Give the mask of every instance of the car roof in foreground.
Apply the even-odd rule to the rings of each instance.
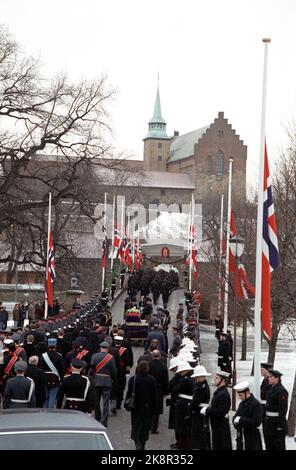
[[[69,410],[47,409],[13,409],[8,410],[4,410],[0,412],[0,433],[7,431],[32,431],[47,430],[51,431],[58,430],[65,430],[88,431],[99,432],[106,431],[105,427],[90,416],[82,412]]]

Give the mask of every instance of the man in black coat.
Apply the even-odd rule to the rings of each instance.
[[[233,418],[233,422],[234,426],[237,431],[237,450],[262,450],[261,436],[258,428],[262,421],[263,412],[261,404],[250,392],[249,386],[248,382],[242,382],[234,386],[234,388],[237,392],[241,400],[238,408]]]
[[[39,356],[31,356],[29,359],[29,364],[25,375],[33,380],[35,384],[36,408],[43,408],[46,396],[47,379],[46,375],[44,371],[38,368]]]
[[[266,450],[285,450],[285,437],[288,431],[287,421],[286,417],[288,405],[288,393],[281,382],[282,372],[273,369],[269,369],[269,375],[268,379],[271,387],[267,392],[266,410],[264,420],[265,435],[264,435]]]
[[[168,395],[168,386],[169,382],[168,375],[168,370],[166,366],[160,361],[161,356],[159,350],[155,350],[151,352],[152,358],[149,364],[149,373],[156,379],[157,387],[157,406],[156,411],[152,418],[151,429],[151,434],[157,434],[158,432],[159,415],[163,413],[163,400],[165,395]]]
[[[224,371],[217,371],[214,377],[214,383],[217,388],[213,395],[210,406],[206,406],[201,409],[200,414],[203,415],[208,416],[210,419],[212,434],[212,450],[232,450],[231,434],[228,415],[231,404],[231,399],[227,387],[227,381],[230,374]]]

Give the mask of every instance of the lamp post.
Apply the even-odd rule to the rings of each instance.
[[[236,393],[233,387],[236,383],[236,353],[237,331],[237,312],[236,299],[234,294],[234,325],[233,348],[233,360],[232,383],[232,410],[235,411],[236,409]],[[245,245],[244,239],[238,236],[233,236],[235,237],[230,238],[230,246],[231,252],[235,259],[236,268],[238,266],[238,262],[243,252],[244,248],[244,243]]]

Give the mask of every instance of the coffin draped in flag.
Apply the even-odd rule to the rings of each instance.
[[[262,294],[261,298],[262,314],[262,329],[270,339],[271,337],[271,272],[280,265],[277,234],[277,229],[272,196],[272,192],[268,161],[267,148],[265,143],[264,164],[263,203],[263,232],[262,255]]]
[[[46,274],[47,282],[47,301],[49,306],[53,306],[53,282],[54,282],[56,278],[55,269],[55,261],[54,257],[53,244],[52,233],[50,230],[49,243],[48,253],[47,266],[47,276]]]

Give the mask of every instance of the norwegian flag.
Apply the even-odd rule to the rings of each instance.
[[[193,266],[193,274],[196,279],[198,277],[197,260],[197,249],[195,244],[196,232],[195,227],[194,225],[190,225],[189,240],[189,244],[191,245],[192,243],[191,249],[189,249],[187,257],[185,264],[188,266]]]
[[[230,228],[230,238],[231,238],[237,235],[237,229],[235,221],[234,212],[232,208],[231,209]],[[230,248],[229,249],[229,272],[235,272],[236,267],[235,264],[235,260]]]
[[[244,267],[242,263],[237,266],[235,266],[235,270],[233,274],[233,285],[235,293],[237,298],[242,300],[243,299],[254,298],[255,296],[255,289],[249,282],[247,278],[246,272]]]
[[[135,246],[135,269],[138,270],[141,268],[142,263],[143,259],[143,255],[142,250],[140,243],[136,243]]]
[[[121,237],[120,232],[117,227],[117,225],[115,225],[114,230],[114,242],[113,244],[114,248],[119,248],[121,240]]]
[[[263,330],[270,339],[271,337],[271,272],[279,266],[280,262],[277,234],[277,229],[272,196],[271,181],[270,177],[266,142],[265,144],[264,162],[263,205],[263,232],[262,255],[262,295],[261,299],[262,313],[262,326]]]
[[[132,244],[130,238],[127,242],[127,243],[124,250],[124,265],[126,265],[126,263],[129,267],[131,271],[133,267],[132,250]]]
[[[103,239],[102,243],[101,256],[102,264],[102,268],[106,268],[107,262],[107,238],[106,235]]]
[[[54,306],[53,305],[53,282],[54,282],[56,278],[55,269],[55,261],[54,257],[53,244],[52,233],[50,230],[49,243],[48,253],[47,268],[47,299],[48,305]]]
[[[118,255],[120,259],[122,264],[125,266],[126,264],[125,256],[125,252],[126,246],[128,242],[126,235],[124,234],[121,238],[120,243],[118,249]]]

